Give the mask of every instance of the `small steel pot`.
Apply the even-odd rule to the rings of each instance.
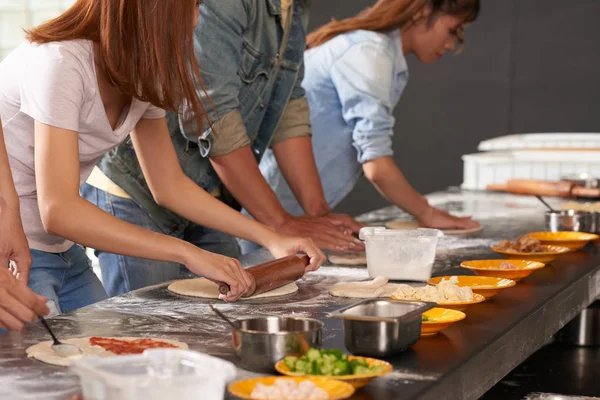
[[[435,303],[415,301],[406,301],[383,299],[368,299],[341,309],[328,315],[330,318],[343,318],[345,347],[354,355],[377,357],[389,357],[403,352],[415,343],[420,337],[423,312],[435,307]]]
[[[600,188],[600,179],[593,177],[586,173],[580,173],[578,174],[574,174],[563,176],[560,180],[572,183],[577,186],[580,186],[588,188]]]
[[[236,327],[233,333],[233,346],[240,366],[245,369],[256,372],[272,372],[276,363],[288,355],[303,355],[311,347],[321,348],[323,323],[315,319],[265,316],[238,320],[234,323]]]
[[[549,211],[545,212],[545,220],[546,230],[553,232],[565,231],[569,231],[593,233],[594,229],[594,221],[592,213],[584,211],[567,210],[553,212]]]
[[[576,317],[557,333],[556,340],[560,343],[578,346],[600,346],[600,301],[596,301]]]

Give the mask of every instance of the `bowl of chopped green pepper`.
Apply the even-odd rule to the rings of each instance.
[[[385,361],[367,357],[353,356],[345,354],[340,349],[325,349],[319,350],[311,347],[304,356],[299,357],[295,356],[287,356],[275,365],[275,369],[281,374],[291,376],[319,376],[347,382],[357,389],[368,384],[372,379],[386,374],[392,371],[392,365]]]

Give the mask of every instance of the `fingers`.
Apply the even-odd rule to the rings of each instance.
[[[303,239],[301,245],[302,252],[306,253],[310,259],[310,262],[304,271],[309,272],[317,270],[325,261],[326,257],[324,253],[319,249],[311,239]]]
[[[0,308],[0,328],[7,330],[15,330],[19,331],[23,328],[24,324],[12,315],[2,308]]]
[[[22,322],[32,322],[36,320],[37,316],[30,306],[25,304],[31,301],[31,299],[23,298],[26,296],[22,296],[18,301],[11,291],[3,287],[0,291],[0,298],[2,298],[2,305],[3,309],[9,313],[17,319]],[[17,286],[17,291],[19,288]]]
[[[357,221],[350,216],[346,214],[330,214],[330,217],[335,221],[340,224],[342,224],[353,232],[359,232],[361,228],[366,226],[366,225]]]
[[[230,286],[230,291],[225,295],[224,301],[231,302],[235,301],[247,293],[253,283],[250,276],[243,268],[241,264],[238,260],[232,258],[224,257],[226,260],[226,268],[228,272],[228,276],[229,280],[224,281]]]
[[[364,249],[364,245],[360,241],[350,234],[346,234],[345,233],[336,229],[327,228],[319,230],[314,230],[310,236],[322,249],[324,244],[327,249],[341,251],[359,251]]]

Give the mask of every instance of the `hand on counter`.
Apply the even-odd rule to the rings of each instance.
[[[32,291],[22,282],[17,280],[5,265],[4,263],[0,270],[0,329],[21,330],[26,322],[33,322],[41,315],[46,315],[50,312],[46,305],[47,299],[38,295]]]
[[[253,280],[249,273],[245,271],[240,262],[236,259],[203,250],[191,244],[189,244],[184,263],[189,270],[196,274],[201,275],[210,280],[218,284],[225,283],[230,286],[230,291],[225,295],[219,298],[228,302],[232,302],[240,298],[248,292],[253,284]]]
[[[338,251],[360,251],[364,250],[363,244],[352,235],[353,229],[340,222],[340,217],[342,221],[348,220],[343,216],[337,217],[333,214],[328,214],[324,216],[290,216],[285,219],[283,223],[275,227],[277,232],[285,235],[305,237],[311,238],[319,248],[324,249]]]
[[[443,229],[468,229],[477,228],[480,226],[479,222],[475,221],[470,217],[456,217],[443,210],[431,206],[418,220],[419,224],[424,227]]]
[[[323,217],[328,220],[334,225],[339,227],[344,228],[344,233],[352,235],[359,232],[361,228],[365,227],[367,225],[357,221],[350,216],[346,214],[341,214],[329,213],[323,216]]]

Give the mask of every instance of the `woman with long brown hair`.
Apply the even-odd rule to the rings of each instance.
[[[423,226],[438,228],[475,228],[479,224],[469,218],[457,218],[428,204],[427,200],[410,185],[392,158],[392,139],[394,124],[393,111],[401,96],[408,79],[408,71],[405,55],[412,54],[422,63],[436,62],[446,53],[455,49],[456,42],[462,43],[464,26],[477,18],[480,5],[478,0],[377,0],[375,4],[353,17],[339,21],[334,20],[308,35],[305,56],[305,76],[303,84],[310,105],[314,153],[328,203],[332,207],[338,204],[354,187],[363,173],[387,200],[408,212]],[[301,211],[272,157],[265,157],[261,164],[261,169],[286,209],[294,215]]]
[[[312,258],[309,270],[319,267],[324,256],[310,240],[281,236],[224,205],[204,191],[182,172],[170,138],[164,110],[179,111],[184,102],[193,110],[198,125],[206,114],[194,85],[202,81],[193,56],[193,29],[198,18],[199,2],[195,0],[79,0],[61,16],[27,32],[27,41],[10,54],[0,65],[0,111],[3,122],[9,159],[20,201],[22,219],[32,255],[29,285],[36,293],[47,297],[54,312],[66,312],[105,298],[106,293],[90,267],[82,245],[117,254],[181,263],[195,274],[229,284],[231,291],[223,298],[231,302],[245,293],[250,285],[250,279],[237,260],[208,252],[168,235],[156,233],[122,221],[81,198],[78,191],[102,155],[130,137],[147,181],[157,202],[194,221],[247,239],[260,241],[277,257],[304,251]]]

